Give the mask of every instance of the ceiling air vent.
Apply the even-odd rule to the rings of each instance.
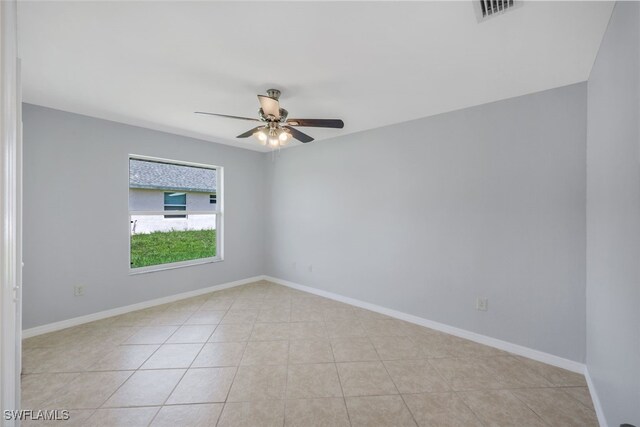
[[[521,5],[522,1],[510,0],[476,0],[475,2],[477,16],[479,21],[482,21],[494,16],[496,16],[514,8]]]

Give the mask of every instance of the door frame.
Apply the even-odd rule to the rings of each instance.
[[[19,67],[17,43],[17,4],[15,0],[2,0],[0,5],[0,187],[0,284],[0,406],[3,412],[0,414],[3,426],[17,426],[19,421],[5,419],[4,410],[16,410],[20,408],[20,366],[21,338],[20,311],[22,258],[21,253],[21,171],[21,158],[22,154],[20,113],[21,107],[19,84]]]

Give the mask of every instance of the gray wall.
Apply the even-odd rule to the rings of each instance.
[[[285,150],[273,156],[29,105],[24,106],[25,184],[25,249],[24,328],[168,295],[265,273],[370,302],[583,362],[585,333],[585,196],[586,84],[580,84]],[[225,166],[225,262],[215,264],[128,276],[127,154],[138,154]],[[475,311],[475,298],[489,297],[489,312]],[[73,297],[73,284],[86,285],[86,296]]]
[[[586,84],[583,83],[293,148],[282,151],[268,165],[266,182],[270,209],[266,229],[267,273],[273,276],[358,299],[544,351],[581,362],[585,359]],[[475,311],[475,299],[480,296],[489,298],[489,312]]]
[[[264,155],[260,153],[149,130],[25,104],[23,109],[24,131],[24,316],[23,327],[27,328],[168,295],[255,276],[264,273],[263,253],[263,221],[260,213],[264,205],[263,187]],[[225,175],[225,262],[130,276],[128,272],[128,154],[144,155],[223,166]],[[73,297],[73,286],[77,284],[86,285],[85,296]]]
[[[640,426],[640,141],[639,136],[640,108],[640,28],[640,4],[633,2],[617,2],[588,83],[587,205],[587,366],[602,404],[609,425],[613,427],[625,422]]]

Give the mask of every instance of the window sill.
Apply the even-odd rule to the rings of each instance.
[[[215,263],[223,261],[223,258],[216,257],[214,258],[204,258],[196,260],[184,261],[157,265],[137,268],[133,269],[129,268],[129,275],[134,275],[157,272],[162,271],[192,266],[204,264]]]

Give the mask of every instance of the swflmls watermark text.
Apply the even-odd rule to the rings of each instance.
[[[13,420],[19,420],[24,421],[24,420],[47,421],[64,421],[69,420],[70,417],[69,410],[61,410],[57,409],[53,410],[34,410],[27,409],[23,410],[4,410],[4,420],[8,421]]]

